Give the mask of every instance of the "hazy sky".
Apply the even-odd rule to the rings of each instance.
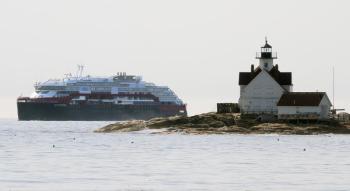
[[[239,97],[238,72],[250,71],[250,65],[259,63],[254,59],[255,53],[264,42],[264,37],[268,36],[269,41],[280,58],[276,61],[281,71],[293,73],[294,91],[326,91],[332,100],[332,66],[336,71],[336,107],[350,109],[349,103],[350,95],[348,76],[350,69],[350,0],[211,0],[122,0],[55,0],[0,0],[0,118],[16,118],[16,99],[20,94],[29,95],[33,90],[33,84],[37,81],[44,81],[50,78],[61,78],[66,73],[75,73],[78,64],[86,65],[85,74],[108,76],[121,72],[142,75],[145,80],[161,85],[169,85],[188,105],[189,114],[193,114],[216,110],[216,102],[237,102]]]

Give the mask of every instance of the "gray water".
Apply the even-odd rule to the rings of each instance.
[[[346,135],[289,136],[269,135],[161,135],[153,134],[149,131],[117,134],[97,134],[92,131],[111,122],[19,122],[15,120],[0,120],[0,190],[125,190],[129,191],[140,190],[309,190],[350,190],[350,136]]]

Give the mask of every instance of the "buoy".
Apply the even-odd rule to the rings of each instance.
[[[303,150],[304,151],[306,151],[305,147]]]
[[[55,145],[52,145],[53,148],[55,148]]]
[[[133,144],[135,142],[132,141],[131,143]]]

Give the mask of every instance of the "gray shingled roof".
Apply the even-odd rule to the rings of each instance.
[[[283,94],[277,104],[277,106],[320,106],[318,105],[322,102],[321,101],[326,94],[325,92],[289,92]]]
[[[281,85],[292,85],[292,73],[290,72],[280,72],[275,65],[270,71],[271,72],[268,72],[275,81]],[[239,85],[248,85],[261,71],[260,67],[259,69],[258,67],[253,73],[249,72],[240,72],[239,75]]]

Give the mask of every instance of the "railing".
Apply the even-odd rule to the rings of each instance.
[[[316,120],[320,118],[320,115],[317,113],[299,113],[295,114],[279,114],[278,117],[280,119],[287,120],[285,119],[292,120],[298,120],[296,119],[303,120]]]

